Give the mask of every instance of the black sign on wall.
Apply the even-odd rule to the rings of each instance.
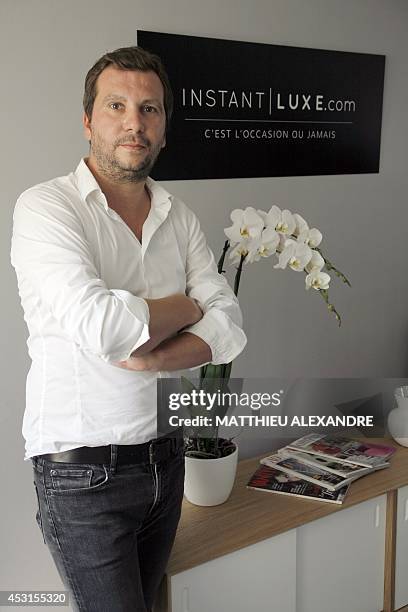
[[[161,153],[152,174],[154,178],[161,180],[369,173],[379,172],[382,108],[385,56],[263,44],[142,31],[137,31],[138,45],[159,55],[166,66],[175,98],[175,107],[166,147]]]

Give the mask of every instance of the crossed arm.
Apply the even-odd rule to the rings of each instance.
[[[246,343],[246,336],[241,328],[242,318],[237,300],[223,276],[218,273],[214,258],[208,247],[196,216],[180,202],[175,202],[174,224],[177,228],[175,239],[179,240],[181,252],[185,255],[185,292],[158,299],[144,299],[124,289],[108,288],[95,264],[81,220],[67,198],[62,198],[56,189],[46,186],[27,190],[18,200],[15,210],[11,258],[18,275],[23,300],[31,304],[34,296],[59,324],[65,336],[71,338],[80,348],[100,357],[103,361],[133,370],[169,371],[193,367],[210,362],[217,364],[231,362],[243,349]]]
[[[149,307],[150,319],[149,331],[150,339],[131,354],[130,359],[115,364],[125,369],[137,371],[158,371],[163,370],[172,371],[197,366],[211,361],[212,353],[208,344],[198,336],[188,332],[180,333],[184,328],[194,324],[201,320],[203,314],[196,301],[182,294],[177,294],[164,298],[146,301]]]

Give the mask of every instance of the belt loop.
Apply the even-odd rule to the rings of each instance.
[[[38,472],[43,472],[43,468],[44,460],[41,456],[34,456],[30,458],[34,467]]]
[[[111,452],[111,456],[110,469],[111,474],[114,474],[116,470],[117,462],[118,449],[117,445],[110,445]]]
[[[149,456],[149,462],[151,465],[156,463],[157,461],[156,457],[155,456],[155,450],[154,441],[155,440],[151,441],[148,448]]]

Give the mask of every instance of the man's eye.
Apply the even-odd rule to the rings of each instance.
[[[117,110],[118,108],[122,106],[122,104],[120,103],[110,103],[109,107],[113,109],[113,110]]]
[[[148,112],[148,113],[153,112],[157,112],[157,109],[154,107],[149,105],[145,105],[144,108],[144,110]]]

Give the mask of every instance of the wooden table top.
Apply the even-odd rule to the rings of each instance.
[[[259,465],[259,459],[271,453],[267,453],[239,462],[236,480],[230,498],[222,505],[210,507],[196,506],[184,499],[181,518],[171,556],[166,573],[170,576],[302,525],[309,522],[378,496],[408,484],[408,448],[400,446],[393,440],[382,438],[370,438],[370,442],[394,446],[397,450],[390,460],[390,467],[375,472],[352,483],[343,505],[307,500],[245,488],[246,484]]]

